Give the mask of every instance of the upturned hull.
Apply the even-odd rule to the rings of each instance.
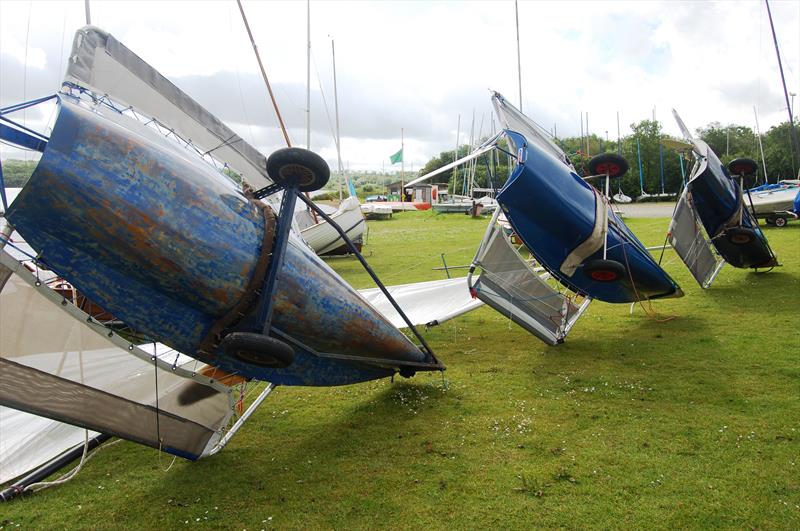
[[[778,261],[770,248],[766,237],[761,230],[743,200],[741,189],[737,180],[730,177],[727,170],[713,151],[706,146],[705,158],[687,186],[695,211],[712,243],[723,258],[734,267],[741,268],[774,267]],[[739,237],[742,230],[746,231],[746,237]]]
[[[545,152],[534,144],[529,144],[522,135],[510,131],[506,134],[516,148],[521,151],[522,162],[518,164],[497,198],[511,225],[537,260],[563,284],[571,290],[605,302],[620,303],[649,299],[683,296],[681,289],[652,258],[642,244],[612,210],[608,210],[607,258],[625,266],[626,272],[621,278],[610,282],[594,280],[582,266],[586,263],[603,258],[602,246],[582,259],[571,275],[562,271],[566,260],[586,241],[596,234],[598,222],[596,201],[600,200],[594,189],[559,160]]]
[[[338,385],[389,376],[399,367],[439,368],[438,362],[420,350],[385,319],[296,237],[291,237],[278,278],[274,303],[273,334],[295,347],[295,361],[285,369],[264,368],[229,357],[216,347],[214,327],[236,307],[241,318],[226,323],[227,330],[236,330],[240,323],[256,329],[257,292],[264,274],[262,253],[269,240],[270,212],[241,194],[234,185],[207,163],[138,122],[112,111],[91,110],[71,101],[62,101],[51,139],[34,174],[8,212],[8,218],[31,246],[40,253],[42,261],[105,309],[140,332],[224,370],[284,385]]]

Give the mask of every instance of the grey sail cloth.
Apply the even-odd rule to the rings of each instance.
[[[214,158],[225,163],[242,176],[253,187],[260,188],[272,182],[266,172],[266,159],[257,149],[245,141],[188,95],[108,33],[93,26],[86,26],[76,32],[64,81],[90,90],[99,95],[108,95],[114,102],[132,107],[135,111],[164,123],[180,137],[191,141],[202,153],[211,152]]]
[[[83,440],[83,430],[60,425],[57,421],[118,436],[187,457],[207,455],[218,441],[233,412],[233,401],[230,388],[189,375],[199,367],[196,361],[169,350],[160,354],[145,352],[114,334],[69,303],[44,283],[36,284],[37,277],[4,251],[0,249],[0,407],[0,482],[7,481],[40,465]],[[196,394],[197,386],[207,387],[199,400],[186,400],[187,392]],[[5,407],[48,418],[51,422],[10,411]],[[150,360],[159,355],[158,365]]]
[[[700,286],[704,288],[708,288],[723,262],[719,259],[708,242],[694,214],[690,204],[690,195],[685,189],[677,204],[669,229],[669,239],[672,246]]]
[[[517,132],[523,135],[529,142],[533,142],[539,147],[559,160],[570,166],[572,166],[562,149],[551,139],[551,135],[543,128],[525,115],[519,110],[508,102],[501,94],[494,92],[492,98],[492,102],[503,128]]]
[[[478,298],[546,343],[554,345],[562,341],[585,307],[576,305],[569,299],[548,285],[522,258],[505,238],[502,228],[495,224],[490,230],[473,263],[481,267],[481,273],[475,285]]]

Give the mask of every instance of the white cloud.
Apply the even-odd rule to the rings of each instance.
[[[675,106],[692,128],[716,121],[753,126],[753,106],[757,106],[762,130],[788,119],[764,3],[760,2],[519,2],[524,110],[549,129],[556,124],[560,136],[579,134],[579,113],[588,112],[591,132],[616,137],[616,111],[621,113],[622,135],[631,123],[651,116],[654,107],[667,132],[678,134],[668,112]],[[513,2],[311,2],[314,67],[312,74],[312,146],[335,163],[335,151],[317,80],[317,69],[332,114],[333,104],[330,37],[336,38],[343,158],[354,168],[379,168],[399,146],[400,127],[405,131],[407,160],[417,168],[430,157],[454,146],[457,115],[462,119],[462,140],[474,109],[477,119],[490,113],[488,87],[500,91],[515,103],[518,98]],[[267,152],[279,146],[281,139],[235,2],[115,2],[91,1],[93,23],[107,30]],[[47,2],[0,1],[0,105],[22,100],[24,45],[28,39],[27,98],[57,90],[74,31],[83,24],[83,1]],[[306,2],[261,2],[243,1],[258,47],[295,143],[305,143]],[[800,93],[800,2],[771,2],[790,92]]]

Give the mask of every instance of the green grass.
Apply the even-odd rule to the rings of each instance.
[[[767,275],[725,267],[710,290],[702,291],[670,250],[665,255],[665,266],[686,292],[685,298],[652,303],[658,318],[648,317],[639,307],[629,316],[629,306],[594,303],[563,345],[549,348],[487,307],[425,332],[428,341],[449,369],[444,373],[337,388],[279,388],[220,455],[194,463],[179,460],[166,472],[170,457],[125,441],[100,452],[72,482],[0,507],[0,525],[11,528],[187,528],[199,526],[236,529],[377,528],[607,528],[611,527],[800,529],[800,369],[797,301],[800,294],[800,224],[765,230],[783,265]],[[427,213],[403,213],[388,221],[371,222],[366,252],[378,273],[390,284],[443,278],[440,253],[450,265],[468,264],[485,227],[485,221]],[[628,223],[648,246],[662,243],[666,219],[633,219]],[[328,262],[359,288],[371,285],[353,259],[333,259]]]

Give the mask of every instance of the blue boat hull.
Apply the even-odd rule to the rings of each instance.
[[[712,243],[725,261],[737,268],[771,267],[777,265],[777,260],[757,222],[748,209],[743,207],[740,186],[736,179],[731,178],[727,170],[710,147],[707,152],[707,164],[705,169],[687,184],[694,208]],[[746,243],[738,243],[728,235],[732,229],[744,229],[753,235]]]
[[[507,137],[517,150],[521,150],[522,162],[518,164],[497,198],[512,226],[534,256],[554,277],[571,290],[605,302],[622,303],[648,299],[682,296],[680,288],[653,259],[641,243],[613,211],[608,210],[608,236],[607,259],[616,261],[625,266],[627,273],[616,281],[602,282],[594,279],[579,265],[572,275],[565,274],[560,270],[566,258],[591,235],[595,227],[597,193],[588,184],[563,163],[527,141],[522,135],[508,130]],[[601,248],[585,259],[583,263],[604,258]]]
[[[9,210],[8,218],[46,264],[95,302],[138,331],[229,372],[285,385],[340,385],[389,376],[399,367],[412,366],[420,370],[441,368],[437,361],[414,345],[356,293],[302,241],[291,238],[278,278],[272,332],[295,347],[295,361],[285,369],[264,368],[226,355],[210,340],[215,324],[251,294],[254,283],[260,288],[258,265],[270,216],[264,213],[264,206],[243,196],[229,180],[204,161],[129,118],[108,112],[101,114],[64,99],[50,140],[34,173]],[[257,329],[256,299],[228,330]]]

